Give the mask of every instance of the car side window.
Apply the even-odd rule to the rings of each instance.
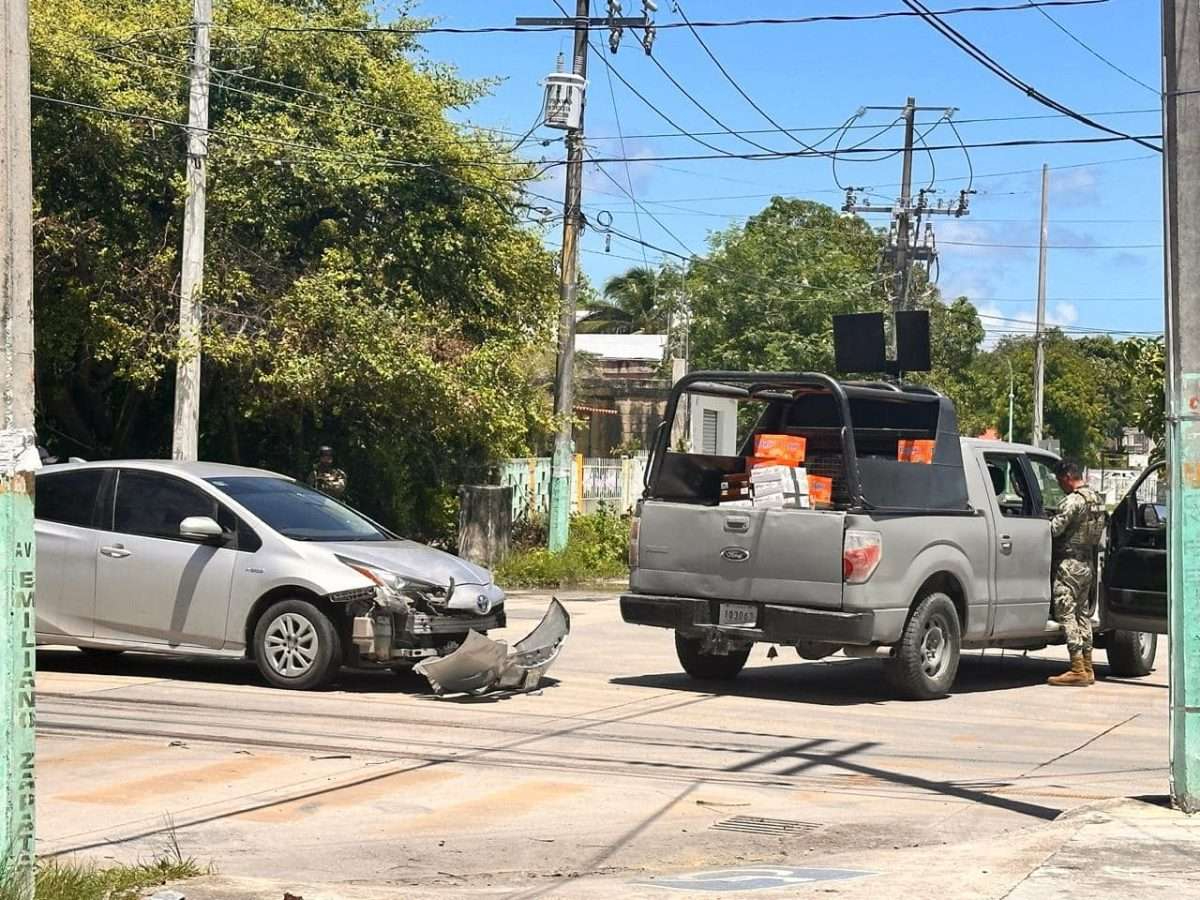
[[[1056,513],[1065,495],[1058,483],[1053,464],[1050,460],[1030,455],[1029,459],[1041,497],[1043,509],[1050,514]]]
[[[152,472],[123,469],[119,475],[116,492],[113,530],[122,533],[164,538],[180,539],[179,528],[183,519],[192,516],[205,516],[217,519],[219,514],[217,500],[199,488],[173,476]]]
[[[73,471],[55,472],[37,475],[35,485],[35,517],[41,520],[88,528],[96,527],[95,516],[96,502],[105,473],[105,469],[85,469]]]
[[[1133,510],[1135,527],[1157,530],[1166,528],[1168,512],[1167,504],[1168,496],[1168,484],[1165,467],[1160,467],[1145,476],[1137,488]]]
[[[1033,498],[1019,457],[995,454],[986,454],[985,461],[996,501],[1002,515],[1008,517],[1030,517],[1035,516]]]

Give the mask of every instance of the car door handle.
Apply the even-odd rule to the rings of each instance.
[[[1012,553],[1013,547],[1013,541],[1010,535],[1000,535],[1000,548],[1001,552],[1007,555]]]
[[[109,546],[102,546],[99,551],[101,555],[116,559],[122,559],[130,556],[131,552],[127,550],[120,544]]]
[[[749,530],[749,519],[744,517],[730,517],[725,519],[724,527],[727,532],[744,533]]]

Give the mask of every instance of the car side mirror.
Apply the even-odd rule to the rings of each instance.
[[[1154,529],[1160,528],[1164,524],[1155,505],[1147,503],[1142,505],[1140,518],[1142,527]]]
[[[189,539],[207,541],[218,539],[224,537],[224,532],[220,525],[213,518],[206,516],[191,516],[182,520],[179,529],[180,536]]]

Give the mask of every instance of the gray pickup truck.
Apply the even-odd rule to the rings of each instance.
[[[1053,473],[1058,457],[1035,447],[960,437],[953,402],[929,388],[837,381],[819,373],[696,372],[675,385],[647,472],[646,489],[632,528],[630,592],[620,598],[625,622],[674,629],[678,659],[693,678],[726,679],[739,674],[755,642],[794,646],[804,659],[816,660],[840,651],[851,657],[883,656],[889,682],[900,695],[921,700],[945,694],[955,680],[962,648],[1038,649],[1066,641],[1061,627],[1051,617],[1051,544],[1048,519],[1062,497]],[[762,508],[745,501],[721,502],[722,487],[747,470],[756,435],[793,435],[806,439],[806,472],[832,480],[831,496],[817,508]],[[1144,613],[1131,621],[1147,631],[1122,630],[1106,617],[1104,585],[1097,585],[1097,645],[1106,648],[1113,674],[1138,677],[1152,670],[1156,645],[1152,631],[1165,631],[1165,620]],[[674,419],[704,414],[706,452],[679,452],[671,448]],[[903,462],[902,441],[934,448],[927,462]],[[729,434],[726,447],[717,447],[719,433]],[[733,419],[719,429],[718,415]]]

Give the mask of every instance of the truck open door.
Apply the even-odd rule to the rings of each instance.
[[[1117,674],[1139,675],[1148,673],[1153,666],[1155,635],[1167,633],[1167,537],[1166,470],[1163,462],[1146,469],[1112,511],[1108,528],[1108,542],[1100,588],[1100,617],[1110,660]]]

